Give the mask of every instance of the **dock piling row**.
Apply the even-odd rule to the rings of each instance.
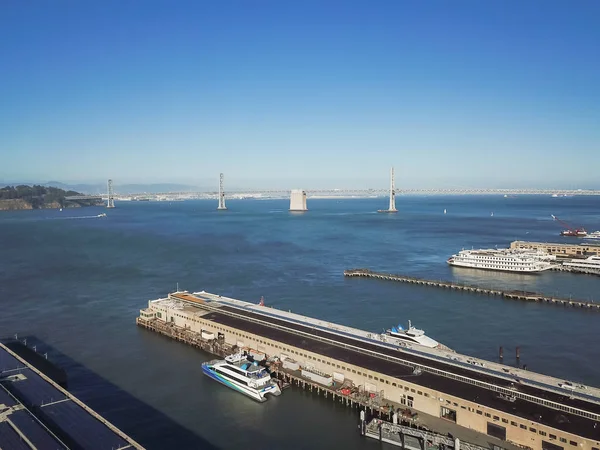
[[[223,339],[217,339],[209,340],[202,338],[201,334],[196,332],[179,327],[171,323],[166,323],[162,321],[155,319],[148,320],[137,317],[135,323],[139,326],[171,338],[220,357],[224,357],[233,353],[233,348],[230,344],[225,343]]]
[[[499,296],[509,299],[538,302],[600,311],[600,303],[549,296],[539,293],[513,290],[511,291],[458,283],[449,281],[430,280],[421,278],[395,274],[383,273],[372,271],[368,269],[361,268],[359,269],[350,269],[344,271],[344,276],[349,277],[358,277],[369,278],[435,287],[487,295],[492,296]]]

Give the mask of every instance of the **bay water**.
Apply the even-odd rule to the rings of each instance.
[[[496,361],[499,345],[504,347],[504,363],[513,365],[515,347],[521,348],[521,361],[531,370],[598,386],[600,382],[600,313],[378,280],[343,278],[344,269],[363,268],[439,280],[450,280],[506,289],[518,289],[600,302],[600,276],[565,273],[515,274],[449,267],[445,260],[460,249],[506,247],[515,240],[579,243],[579,239],[558,236],[562,227],[551,215],[591,231],[600,230],[600,198],[580,196],[561,198],[546,196],[398,196],[398,214],[378,214],[375,210],[387,207],[386,198],[338,199],[309,199],[307,213],[288,213],[288,199],[227,200],[228,211],[216,211],[217,201],[203,200],[176,202],[118,202],[115,209],[91,208],[0,212],[0,337],[25,337],[68,371],[71,391],[147,448],[239,448],[256,443],[274,448],[380,448],[379,444],[359,437],[356,414],[335,403],[292,388],[261,405],[201,375],[200,364],[213,356],[135,327],[135,318],[148,301],[165,296],[176,289],[202,290],[257,303],[263,295],[267,305],[377,332],[410,320],[430,336],[461,353]]]

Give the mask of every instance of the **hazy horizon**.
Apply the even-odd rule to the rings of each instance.
[[[313,190],[355,190],[385,190],[389,189],[389,177],[384,184],[357,183],[345,185],[341,184],[337,185],[320,183],[295,185],[283,181],[279,183],[264,184],[225,182],[225,192],[242,191],[257,191],[303,189],[308,191]],[[517,185],[509,185],[500,183],[477,186],[456,183],[444,185],[400,185],[396,177],[396,191],[419,189],[433,189],[524,189],[559,190],[598,190],[597,183],[585,184],[565,184],[561,186],[554,184],[539,185],[522,183]],[[183,190],[194,190],[200,192],[215,192],[219,190],[218,179],[211,184],[207,183],[194,183],[193,180],[187,183],[181,181],[149,182],[130,182],[113,180],[113,188],[118,193],[120,188],[132,189],[138,186],[141,190],[159,187],[175,187],[170,191]],[[0,179],[0,187],[22,184],[33,185],[33,184],[48,185],[66,189],[104,191],[108,181],[96,180],[79,182],[75,181],[67,182],[56,180],[25,181],[21,180],[9,181]]]
[[[6,70],[0,72],[1,179],[81,183],[115,181],[115,185],[128,183],[176,183],[217,188],[219,172],[225,173],[227,187],[252,189],[329,188],[386,188],[390,166],[395,166],[397,188],[502,187],[583,188],[597,186],[596,168],[600,166],[600,61],[598,57],[600,2],[584,0],[573,3],[536,1],[524,2],[433,1],[428,3],[384,1],[375,4],[346,2],[254,3],[235,1],[224,3],[150,1],[131,4],[110,0],[100,3],[7,2],[1,10],[0,45]]]

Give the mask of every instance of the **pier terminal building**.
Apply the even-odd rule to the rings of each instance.
[[[223,342],[232,347],[248,348],[261,357],[294,362],[299,367],[329,376],[333,380],[349,382],[392,402],[496,438],[525,449],[540,450],[600,450],[600,389],[543,375],[517,368],[462,355],[444,347],[432,348],[410,343],[399,345],[383,335],[279,310],[260,304],[251,303],[204,292],[191,293],[179,291],[160,299],[149,301],[148,307],[141,310],[137,323],[148,328],[154,323],[195,333],[203,338]]]

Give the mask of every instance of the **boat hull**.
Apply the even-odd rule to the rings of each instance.
[[[277,386],[270,389],[265,389],[257,390],[253,388],[250,388],[239,383],[234,380],[230,380],[211,370],[210,369],[211,365],[205,362],[202,366],[202,370],[205,375],[218,382],[228,387],[249,397],[258,402],[263,402],[267,401],[266,394],[278,396],[281,392]]]
[[[590,240],[599,240],[600,238],[600,232],[593,232],[587,235],[588,236],[583,237],[583,239]]]
[[[473,265],[447,261],[448,264],[455,267],[459,267],[466,268],[482,270],[499,272],[520,273],[536,274],[547,270],[551,269],[551,266],[538,269],[529,270],[525,269],[505,269],[486,267],[480,267]]]

